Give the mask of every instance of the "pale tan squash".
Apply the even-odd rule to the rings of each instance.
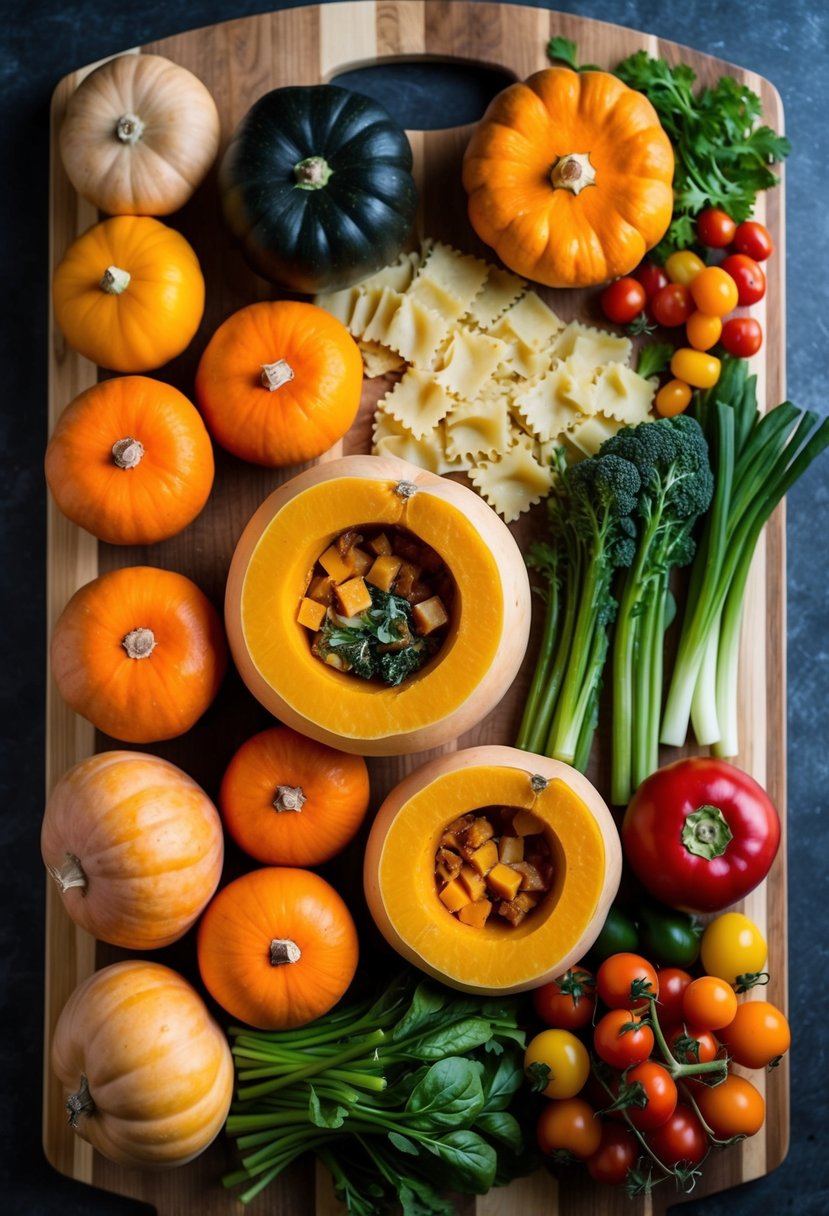
[[[242,535],[230,566],[225,605],[227,630],[236,666],[251,692],[280,721],[313,738],[346,751],[369,755],[403,754],[443,745],[475,725],[501,700],[515,678],[526,650],[531,614],[529,582],[523,558],[507,526],[472,490],[391,457],[351,456],[310,468],[278,489],[258,509]],[[435,549],[455,578],[456,596],[446,639],[433,659],[399,687],[381,687],[326,666],[310,652],[311,636],[296,617],[314,562],[343,531],[371,524],[403,526]]]
[[[108,215],[166,215],[182,207],[193,194],[214,162],[219,146],[220,120],[215,102],[205,85],[189,71],[162,56],[147,54],[126,54],[107,61],[84,78],[69,101],[59,136],[60,153],[69,179],[79,193]]]
[[[505,994],[527,991],[560,975],[583,957],[598,936],[620,881],[622,858],[619,836],[609,809],[586,777],[568,765],[506,746],[479,746],[441,756],[417,769],[392,791],[381,806],[368,839],[364,867],[365,894],[373,919],[389,944],[409,962],[447,985],[467,992]],[[468,811],[493,804],[524,808],[543,820],[554,863],[553,887],[536,909],[516,928],[492,916],[482,927],[461,923],[440,901],[435,880],[435,856],[442,833],[453,819]]]

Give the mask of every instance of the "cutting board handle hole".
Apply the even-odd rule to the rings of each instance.
[[[398,124],[406,130],[435,130],[455,128],[477,122],[494,96],[516,80],[516,76],[500,67],[453,58],[422,55],[404,58],[391,58],[376,62],[351,65],[337,72],[327,82],[368,96],[383,105]]]

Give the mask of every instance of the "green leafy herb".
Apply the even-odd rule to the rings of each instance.
[[[668,343],[650,343],[643,346],[639,352],[636,370],[638,374],[644,378],[648,378],[663,373],[668,367],[676,348]]]
[[[547,55],[553,61],[563,62],[573,70],[578,72],[603,70],[596,65],[579,65],[577,61],[577,48],[576,43],[560,36],[554,36],[547,44]]]
[[[329,612],[324,621],[318,638],[314,644],[314,651],[322,660],[331,653],[346,664],[349,672],[365,679],[378,679],[389,685],[396,686],[419,669],[435,651],[439,643],[435,637],[421,638],[414,633],[411,604],[406,599],[369,585],[372,606],[356,618],[343,618]]]

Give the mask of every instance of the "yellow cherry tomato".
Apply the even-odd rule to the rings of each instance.
[[[757,925],[741,912],[726,912],[713,919],[704,930],[700,944],[701,962],[707,974],[719,977],[735,987],[743,987],[756,977],[762,974],[767,960],[767,942]]]
[[[689,345],[698,351],[707,351],[719,341],[723,326],[721,317],[696,311],[688,319],[686,323],[686,335]]]
[[[676,378],[696,388],[707,389],[716,384],[720,375],[721,364],[718,358],[705,352],[687,348],[680,348],[674,354],[671,360],[670,367],[671,374]]]
[[[670,255],[665,262],[664,269],[670,281],[674,283],[680,283],[687,286],[705,269],[705,263],[694,253],[690,250],[680,250]]]
[[[534,1069],[529,1075],[531,1079],[539,1085],[546,1079],[546,1083],[541,1091],[547,1098],[562,1099],[574,1097],[582,1089],[590,1073],[590,1058],[586,1047],[574,1034],[567,1030],[554,1028],[542,1031],[531,1039],[525,1050],[524,1063],[525,1073],[533,1065],[544,1065],[549,1072],[537,1071],[543,1074],[536,1078]]]
[[[656,412],[663,417],[671,417],[681,413],[687,408],[691,400],[692,392],[690,385],[679,379],[672,379],[662,386],[656,394],[655,403]]]
[[[733,278],[719,266],[708,266],[697,275],[689,285],[693,301],[699,310],[708,315],[722,317],[737,307],[739,296],[737,285]]]

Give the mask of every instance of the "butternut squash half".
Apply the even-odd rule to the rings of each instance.
[[[310,737],[343,750],[368,755],[405,754],[445,744],[476,724],[501,700],[517,674],[527,646],[531,614],[529,582],[523,558],[508,528],[477,494],[466,487],[391,457],[349,456],[309,468],[276,490],[258,509],[241,536],[229,569],[225,607],[228,634],[236,667],[249,690],[277,719]],[[455,594],[445,639],[427,663],[398,686],[382,685],[327,666],[311,650],[312,634],[296,619],[316,561],[344,531],[376,526],[403,528],[436,551],[453,577]]]
[[[440,981],[464,992],[504,995],[532,989],[560,975],[584,956],[599,934],[620,882],[622,859],[620,840],[611,812],[587,778],[564,763],[503,746],[481,746],[441,756],[417,769],[392,790],[379,810],[368,839],[364,865],[364,887],[369,909],[384,938],[404,959]],[[552,884],[537,906],[516,927],[495,915],[480,925],[459,920],[439,897],[435,871],[436,854],[448,824],[461,815],[492,805],[515,808],[522,818],[540,825],[552,859]]]

